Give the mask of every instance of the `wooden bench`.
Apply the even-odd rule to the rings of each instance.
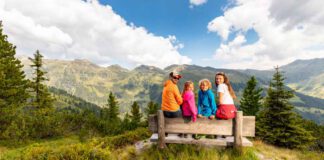
[[[193,144],[213,145],[222,146],[235,146],[233,147],[251,146],[254,144],[245,137],[255,137],[255,116],[243,116],[243,111],[238,111],[235,119],[227,120],[211,120],[204,118],[198,118],[196,122],[191,122],[190,120],[183,118],[164,118],[163,111],[159,110],[156,115],[149,115],[149,128],[153,133],[150,140],[155,142],[158,141],[159,148],[164,148],[166,143]],[[194,139],[190,136],[183,138],[176,135],[180,133],[187,134],[195,134],[218,135],[223,135],[227,137],[225,138],[207,139],[203,138],[198,140]],[[168,133],[168,136],[165,136],[165,133]]]

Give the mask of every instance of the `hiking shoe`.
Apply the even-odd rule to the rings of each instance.
[[[198,140],[199,139],[207,137],[205,135],[197,134],[196,134],[194,138],[194,139]]]

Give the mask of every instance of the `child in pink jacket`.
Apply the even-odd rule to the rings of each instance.
[[[197,108],[195,104],[195,96],[193,90],[194,92],[194,87],[193,82],[189,81],[186,81],[184,85],[184,89],[182,94],[183,100],[182,109],[182,113],[184,117],[191,117],[192,121],[195,122],[197,118]]]

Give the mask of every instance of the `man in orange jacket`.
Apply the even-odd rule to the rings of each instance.
[[[182,76],[178,73],[175,71],[174,71],[169,74],[169,80],[167,80],[164,84],[164,86],[162,96],[162,103],[161,108],[163,112],[165,117],[172,118],[178,117],[182,115],[181,114],[180,105],[182,104],[183,100],[178,88],[177,84],[179,80]]]

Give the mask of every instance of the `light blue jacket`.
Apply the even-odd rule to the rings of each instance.
[[[208,117],[212,115],[215,115],[217,108],[217,104],[216,106],[214,95],[211,89],[209,89],[206,91],[199,90],[198,95],[198,107],[197,105],[198,110],[198,114],[201,114],[203,116]]]

